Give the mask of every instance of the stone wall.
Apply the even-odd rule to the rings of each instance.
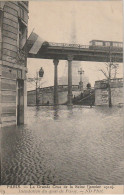
[[[17,114],[18,96],[18,84],[20,80],[23,81],[26,79],[26,74],[27,68],[26,57],[22,51],[22,47],[27,38],[27,33],[28,11],[28,4],[27,2],[5,1],[3,8],[0,10],[2,17],[0,17],[1,18],[0,27],[0,77],[0,87],[1,111],[0,117],[2,126],[17,124],[17,118],[18,112]],[[21,104],[22,108],[23,108],[25,100],[24,101],[24,97],[22,101],[21,99]],[[24,32],[20,38],[20,31],[23,30]],[[24,85],[23,93],[25,90],[25,83]]]
[[[39,105],[47,105],[49,102],[49,105],[53,105],[54,103],[54,88],[52,85],[51,87],[47,87],[40,89],[38,93]],[[68,86],[66,85],[62,85],[58,86],[58,102],[59,104],[63,104],[67,103]],[[36,103],[36,91],[34,90],[30,91],[28,91],[27,96],[27,103],[28,107],[30,105],[35,105]],[[74,85],[73,87],[72,85],[72,90],[73,96],[78,96],[81,92],[78,85]]]
[[[124,100],[123,93],[123,80],[122,78],[120,79],[112,79],[111,82],[111,95],[112,105],[117,105],[122,104],[124,103],[123,98]],[[95,84],[95,105],[108,105],[108,88],[106,87],[107,81],[105,80],[101,81],[97,81]]]
[[[35,105],[36,103],[36,91],[34,90],[30,91],[28,91],[27,94],[27,105]]]

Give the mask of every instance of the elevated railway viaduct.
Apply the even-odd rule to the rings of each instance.
[[[54,67],[54,105],[58,104],[58,72],[57,68],[59,63],[59,60],[67,60],[68,62],[68,105],[72,105],[72,61],[83,61],[102,62],[116,62],[121,63],[123,60],[123,55],[122,51],[123,51],[121,47],[105,46],[97,46],[73,44],[61,43],[43,42],[37,41],[37,34],[33,33],[30,38],[27,42],[27,46],[28,58],[52,59],[53,59]],[[121,43],[119,42],[115,42],[119,44]],[[109,41],[106,42],[110,43]]]

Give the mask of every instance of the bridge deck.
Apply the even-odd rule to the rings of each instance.
[[[123,49],[120,47],[108,47],[104,46],[100,47],[99,46],[74,44],[64,43],[56,43],[44,41],[41,37],[39,37],[36,33],[32,32],[27,40],[26,45],[27,57],[30,58],[52,59],[65,60],[67,60],[69,55],[72,55],[74,61],[86,61],[105,62],[110,61],[110,52],[111,54],[111,59],[115,62],[123,62]]]
[[[89,46],[80,47],[65,47],[58,45],[51,45],[53,46],[44,47],[42,46],[39,50],[37,54],[29,53],[28,54],[28,58],[33,58],[50,59],[54,59],[56,58],[60,60],[66,60],[68,59],[68,55],[73,55],[74,58],[72,59],[75,61],[87,61],[102,62],[106,62],[110,60],[110,50],[96,49],[90,49]],[[111,52],[111,57],[112,61],[121,63],[122,61],[123,63],[123,51],[113,50]]]

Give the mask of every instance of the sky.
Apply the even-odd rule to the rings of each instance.
[[[54,1],[50,1],[44,0],[46,1],[29,1],[29,13],[28,32],[29,36],[33,29],[35,33],[36,33],[42,38],[47,41],[59,43],[71,43],[71,40],[73,25],[74,24],[73,19],[75,20],[75,26],[76,38],[77,44],[88,45],[90,41],[95,39],[99,40],[120,41],[122,42],[123,38],[122,31],[122,1],[116,0],[118,1],[95,1],[74,0],[72,1],[68,0]],[[38,70],[43,66],[44,72],[44,76],[41,82],[42,87],[48,86],[52,86],[54,81],[54,69],[53,60],[35,59],[28,59],[28,72],[27,77],[35,77]],[[103,74],[98,70],[105,67],[105,63],[87,62],[81,62],[81,65],[92,86],[93,87],[96,80],[100,80],[105,78]],[[58,66],[58,77],[61,77],[64,73],[64,69],[66,62],[61,60]],[[117,77],[120,78],[123,76],[123,64],[119,64],[119,69]],[[35,88],[36,85],[28,83],[28,90]],[[74,13],[74,17],[72,17],[72,12]]]

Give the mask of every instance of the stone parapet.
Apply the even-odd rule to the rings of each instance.
[[[118,78],[116,79],[111,79],[111,84],[110,82],[111,90],[111,95],[112,105],[119,105],[124,103],[123,98],[123,78]],[[108,91],[107,80],[102,80],[100,81],[96,81],[95,84],[95,105],[108,105]]]
[[[114,88],[123,87],[123,78],[117,78],[115,79],[111,79],[110,84],[111,88]],[[96,81],[95,84],[95,89],[104,89],[108,88],[108,81],[106,80],[98,80],[100,81]]]
[[[50,86],[48,87],[40,88],[39,91],[40,93],[45,92],[52,92],[54,90],[54,86]],[[68,89],[68,85],[58,85],[58,90],[59,92],[63,91],[67,91]],[[79,85],[72,85],[72,90],[76,90],[79,91]],[[30,91],[29,90],[29,92],[30,92]]]
[[[38,91],[39,106],[40,105],[53,105],[54,103],[53,99],[54,95],[54,86],[50,86],[48,87],[40,88]],[[67,103],[68,86],[69,85],[58,85],[58,94],[59,104],[63,104]],[[27,92],[27,104],[30,105],[35,105],[36,103],[36,90],[32,90]],[[72,90],[73,96],[76,96],[80,94],[81,92],[79,88],[79,85],[72,85]]]

